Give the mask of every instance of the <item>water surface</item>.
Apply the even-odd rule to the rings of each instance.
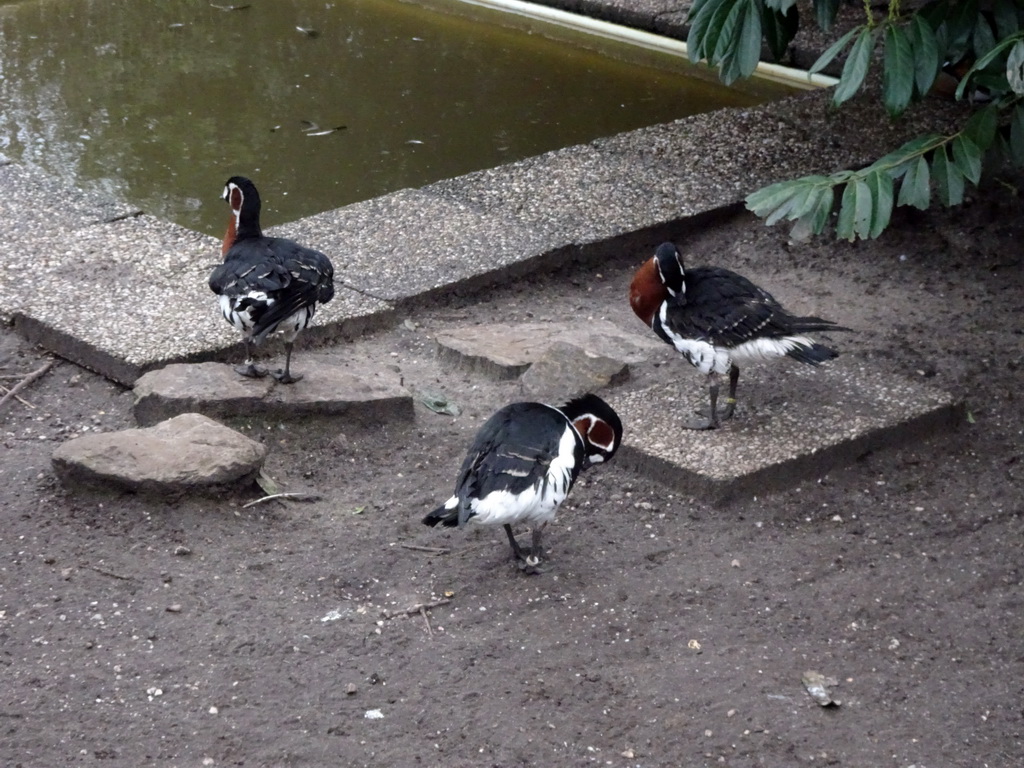
[[[154,214],[214,235],[222,231],[225,209],[219,197],[225,178],[235,173],[252,176],[264,196],[267,225],[604,136],[724,106],[752,104],[779,96],[781,88],[765,84],[754,90],[725,89],[710,74],[673,59],[633,53],[623,45],[562,39],[494,22],[526,23],[447,0],[439,0],[446,12],[394,0],[253,0],[245,10],[228,11],[198,0],[31,0],[0,4],[0,153],[39,167],[80,187],[99,187]]]

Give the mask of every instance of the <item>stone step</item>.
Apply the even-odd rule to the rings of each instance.
[[[298,367],[293,360],[293,373],[304,375],[302,381],[289,385],[278,384],[271,376],[258,379],[241,377],[233,367],[222,363],[174,364],[145,374],[135,383],[134,417],[139,424],[149,425],[182,413],[195,412],[226,421],[315,420],[320,424],[347,423],[369,424],[413,418],[413,397],[400,385],[398,372],[355,363],[343,366],[306,358]]]

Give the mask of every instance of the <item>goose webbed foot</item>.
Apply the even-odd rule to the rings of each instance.
[[[293,375],[286,369],[279,369],[270,373],[280,384],[291,384],[299,381],[303,378],[303,374]]]
[[[506,524],[504,527],[519,568],[522,572],[532,575],[545,572],[543,568],[539,568],[543,551],[540,545],[540,527],[534,528],[532,546],[526,547],[520,545],[513,535],[510,525]]]
[[[234,370],[241,376],[249,378],[264,378],[268,373],[267,369],[260,368],[250,361],[234,367]]]

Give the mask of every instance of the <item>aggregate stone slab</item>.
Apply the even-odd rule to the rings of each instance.
[[[592,355],[615,359],[627,364],[640,362],[665,349],[664,343],[649,334],[643,335],[622,330],[609,321],[599,320],[583,324],[553,323],[492,324],[456,328],[439,333],[435,338],[440,359],[471,371],[480,372],[500,380],[515,379],[547,354],[552,345],[559,343],[575,346]]]
[[[75,362],[123,384],[131,384],[145,371],[170,362],[225,356],[236,347],[241,358],[240,335],[224,321],[207,283],[210,271],[221,259],[217,240],[146,215],[83,227],[71,238],[55,233],[32,242],[24,259],[9,264],[0,291],[0,298],[16,306],[15,324],[26,337]],[[332,302],[322,308],[310,329],[299,338],[297,355],[301,355],[303,340],[345,323],[373,325],[373,318],[391,315],[389,304],[340,288]]]
[[[896,122],[887,120],[880,107],[866,106],[854,116],[829,114],[830,91],[805,92],[763,106],[723,109],[629,132],[536,156],[512,164],[443,180],[422,190],[468,203],[494,215],[506,216],[543,232],[580,244],[605,240],[735,204],[760,187],[784,179],[861,165],[878,156],[878,146],[894,147],[942,119],[953,123],[960,111],[943,104],[932,104],[918,117]],[[852,120],[872,130],[847,130]]]
[[[294,384],[282,385],[271,377],[254,379],[241,376],[229,365],[212,362],[196,364],[174,364],[146,373],[136,382],[134,416],[139,424],[152,424],[180,413],[196,412],[223,419],[290,419],[313,418],[328,424],[336,421],[366,423],[413,419],[413,397],[399,384],[399,373],[386,369],[377,369],[361,364],[343,366],[308,359],[298,364],[293,357],[292,373],[301,373],[304,377]]]
[[[123,203],[103,194],[92,193],[66,186],[40,172],[17,163],[0,164],[0,236],[0,241],[7,247],[17,249],[56,230],[71,231],[94,224],[137,215],[142,212],[136,207]]]
[[[856,357],[846,356],[816,368],[779,361],[774,365],[754,366],[743,370],[739,384],[735,417],[715,431],[687,431],[681,423],[709,405],[705,377],[680,361],[677,383],[609,396],[625,425],[624,442],[617,459],[683,491],[723,501],[740,494],[757,494],[814,479],[870,451],[922,439],[954,429],[963,416],[963,403],[946,392],[881,371]]]
[[[483,212],[467,204],[416,190],[401,191],[272,228],[272,235],[291,238],[327,254],[334,264],[336,281],[378,299],[394,302],[462,287],[474,289],[532,270],[542,260],[558,261],[557,251],[570,243],[565,238],[547,236],[493,212]]]

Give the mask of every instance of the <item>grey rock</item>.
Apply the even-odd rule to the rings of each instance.
[[[252,481],[260,470],[267,453],[266,446],[200,414],[186,413],[151,427],[77,437],[62,444],[52,453],[52,463],[58,476],[66,486],[110,486],[140,492],[174,494],[206,489],[211,490]]]
[[[219,363],[173,364],[145,374],[136,381],[134,414],[138,424],[149,425],[181,413],[196,412],[223,419],[245,418],[284,419],[315,418],[320,421],[335,419],[365,423],[413,419],[413,396],[399,384],[399,374],[392,370],[353,363],[343,367],[304,357],[297,371],[305,377],[297,383],[282,386],[271,377],[251,379],[240,376],[231,366]]]
[[[539,400],[556,404],[584,393],[623,383],[629,376],[629,365],[622,360],[589,352],[578,346],[564,341],[555,341],[547,349],[542,357],[533,364],[522,376],[522,382],[526,391]]]
[[[612,358],[631,364],[640,362],[663,352],[664,344],[656,338],[623,331],[609,321],[592,321],[584,323],[530,323],[511,325],[500,324],[476,326],[454,329],[438,335],[436,341],[441,359],[474,372],[480,372],[500,380],[515,379],[524,373],[531,365],[545,356],[554,343],[569,344],[592,355]]]

